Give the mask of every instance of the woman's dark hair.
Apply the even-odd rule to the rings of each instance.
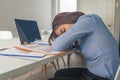
[[[60,25],[65,24],[74,24],[80,16],[84,15],[84,13],[82,12],[64,12],[57,14],[54,18],[54,19],[52,23],[52,32],[48,40],[48,41],[51,46],[53,40],[57,37],[58,37],[55,33],[56,27],[57,29]]]

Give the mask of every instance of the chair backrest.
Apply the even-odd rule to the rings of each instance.
[[[115,76],[115,79],[113,80],[120,80],[120,64],[117,71],[117,72]]]
[[[10,31],[0,31],[0,39],[12,39],[13,37],[12,32]]]

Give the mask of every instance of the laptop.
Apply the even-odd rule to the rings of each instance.
[[[27,20],[19,19],[15,19],[15,22],[18,33],[20,39],[21,45],[20,46],[16,46],[16,48],[29,50],[33,49],[31,50],[38,50],[36,51],[40,50],[49,52],[51,50],[51,46],[47,43],[42,41],[41,38],[41,37],[38,27],[37,22],[32,20]],[[27,45],[24,45],[25,44]]]
[[[37,22],[32,20],[27,20],[19,19],[15,19],[15,22],[18,33],[20,40],[21,44],[25,44],[26,42],[29,43],[39,40],[41,40],[41,36],[38,28]]]

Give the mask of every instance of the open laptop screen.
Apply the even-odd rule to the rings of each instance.
[[[37,22],[35,21],[29,20],[15,19],[15,22],[18,33],[20,40],[21,44],[24,44],[25,42],[30,43],[35,41],[36,40],[41,40],[41,38],[37,24]]]

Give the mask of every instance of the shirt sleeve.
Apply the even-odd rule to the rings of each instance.
[[[85,16],[83,17],[79,17],[79,18],[76,23],[72,26],[71,27],[71,28],[57,38],[55,39],[52,45],[52,50],[55,51],[62,51],[66,50],[73,45],[71,44],[78,39],[80,39],[85,36],[92,33],[94,31],[94,27],[95,21],[93,17],[91,16]]]

